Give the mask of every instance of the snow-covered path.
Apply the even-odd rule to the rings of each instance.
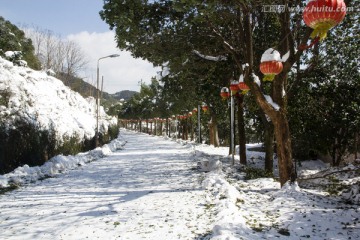
[[[201,174],[194,170],[197,163],[193,161],[192,148],[161,138],[124,131],[121,136],[127,141],[125,149],[72,171],[27,186],[4,195],[0,196],[0,239],[160,239],[195,239],[208,233],[212,228],[210,211],[206,208],[205,199],[205,194],[200,185]]]

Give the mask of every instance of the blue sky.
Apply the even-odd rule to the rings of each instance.
[[[35,26],[45,30],[50,30],[55,34],[65,39],[75,41],[81,46],[84,53],[89,59],[89,63],[87,69],[80,76],[93,85],[96,78],[96,69],[97,59],[101,57],[116,53],[120,54],[119,58],[101,60],[100,65],[100,75],[104,77],[104,90],[110,93],[114,93],[121,90],[132,90],[139,91],[139,80],[150,84],[151,77],[155,76],[159,69],[154,67],[149,63],[140,59],[136,59],[132,58],[130,53],[121,51],[116,48],[113,31],[110,31],[108,25],[100,19],[99,12],[102,8],[103,0],[0,0],[0,15],[14,24],[20,26]]]
[[[15,24],[22,23],[32,24],[47,29],[54,31],[54,32],[63,36],[76,33],[83,31],[94,32],[104,32],[109,30],[109,29],[106,23],[102,21],[98,13],[102,9],[103,1],[101,0],[0,0],[0,14],[6,19]]]

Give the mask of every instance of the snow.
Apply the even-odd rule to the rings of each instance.
[[[261,62],[274,61],[281,61],[280,53],[278,51],[271,48],[270,48],[266,50],[263,54],[261,58]]]
[[[21,55],[21,51],[6,51],[5,53],[5,57],[8,58],[13,58],[17,56]]]
[[[259,78],[256,74],[252,73],[252,77],[253,77],[255,83],[259,86],[261,86],[261,82]]]
[[[290,51],[289,51],[284,55],[282,56],[281,60],[282,62],[286,62],[288,59],[290,55]]]
[[[266,95],[264,95],[265,98],[268,103],[272,105],[273,108],[277,111],[279,111],[280,108],[279,105],[274,102],[273,101],[271,97],[272,96]]]
[[[242,73],[239,78],[239,83],[244,82],[244,75]]]
[[[245,68],[249,67],[249,65],[250,64],[246,63],[242,65],[242,69],[245,70]]]
[[[193,50],[193,54],[194,53],[198,56],[204,59],[212,61],[226,61],[227,59],[227,57],[225,56],[217,56],[217,57],[205,55],[201,54],[199,51],[195,50]]]
[[[95,135],[96,121],[96,102],[94,98],[84,99],[80,94],[73,91],[62,83],[63,82],[49,75],[50,71],[36,71],[26,67],[19,66],[15,66],[10,62],[0,57],[0,92],[8,92],[10,97],[6,106],[2,105],[2,110],[0,113],[0,117],[9,128],[14,127],[14,122],[18,117],[45,129],[49,129],[53,127],[57,135],[57,140],[62,141],[64,137],[78,136],[80,140],[84,138],[90,139]],[[100,106],[99,131],[102,132],[107,131],[108,127],[117,123],[116,118],[107,116],[103,108]]]
[[[318,188],[310,188],[310,180],[293,184],[287,184],[281,189],[279,182],[273,178],[262,178],[246,180],[236,155],[236,165],[231,167],[231,158],[226,147],[217,148],[203,144],[154,136],[121,129],[119,138],[107,146],[96,149],[97,153],[96,161],[83,162],[79,160],[91,152],[66,157],[60,156],[53,160],[53,164],[59,163],[59,171],[53,176],[43,179],[30,179],[17,189],[0,195],[0,230],[2,239],[176,239],[285,239],[360,239],[359,205],[345,204],[340,196],[331,196]],[[299,178],[308,178],[329,172],[346,171],[338,175],[339,179],[350,182],[360,182],[359,177],[353,174],[360,167],[352,165],[337,169],[331,168],[320,160],[303,162],[298,167]],[[248,167],[264,167],[264,153],[259,151],[260,144],[248,144],[247,149]],[[23,173],[36,175],[38,168],[24,167],[22,171],[13,171],[12,178],[24,179]],[[199,166],[214,166],[204,170]],[[360,198],[360,192],[352,196]],[[354,184],[354,190],[358,190],[358,185]],[[274,165],[276,174],[277,165],[275,160]],[[0,179],[9,178],[4,175]]]

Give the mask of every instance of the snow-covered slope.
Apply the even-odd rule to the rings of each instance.
[[[52,126],[56,132],[58,140],[62,140],[64,136],[76,136],[80,138],[90,139],[95,135],[96,123],[96,107],[94,98],[85,99],[78,93],[73,91],[65,85],[59,80],[42,71],[35,71],[29,68],[25,67],[14,66],[12,63],[0,57],[0,121],[5,121],[6,125],[11,128],[14,122],[17,118],[21,118],[37,125],[44,129],[48,129]],[[99,124],[101,133],[107,131],[109,125],[116,124],[116,119],[112,117],[107,116],[101,107]]]

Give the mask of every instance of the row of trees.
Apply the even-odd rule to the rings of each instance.
[[[290,9],[301,9],[305,3],[299,0],[293,1],[282,0],[276,1],[215,1],[183,0],[172,1],[164,0],[149,2],[140,0],[129,2],[118,0],[105,0],[103,10],[99,14],[116,32],[116,38],[119,48],[131,51],[135,57],[140,57],[148,60],[156,65],[162,65],[164,69],[159,93],[167,111],[171,112],[178,105],[184,107],[197,102],[206,102],[209,107],[212,121],[216,126],[217,118],[224,109],[218,96],[220,87],[228,85],[231,79],[239,79],[241,74],[251,90],[251,101],[256,104],[243,104],[244,97],[238,99],[239,112],[251,115],[255,114],[263,129],[268,152],[272,150],[272,141],[275,136],[281,184],[289,180],[294,181],[296,176],[293,160],[292,146],[322,152],[331,150],[335,164],[339,164],[345,152],[354,151],[350,146],[357,146],[359,111],[360,102],[357,95],[341,94],[346,88],[349,92],[359,86],[359,27],[357,23],[360,17],[355,14],[348,14],[343,24],[330,34],[329,38],[307,51],[301,47],[308,44],[311,30],[303,24],[301,12],[290,12]],[[260,59],[263,52],[270,47],[276,49],[283,55],[288,54],[283,70],[272,83],[263,82],[257,83],[258,76],[262,75],[259,70]],[[264,6],[277,5],[285,6],[282,12],[264,12]],[[266,94],[279,106],[279,110],[270,104]],[[348,7],[355,6],[355,1],[346,1]],[[240,121],[239,132],[241,136],[244,127]],[[305,143],[298,138],[309,136]],[[297,127],[292,136],[290,132],[291,127]],[[331,132],[327,130],[334,127]],[[317,144],[308,140],[314,140]]]

